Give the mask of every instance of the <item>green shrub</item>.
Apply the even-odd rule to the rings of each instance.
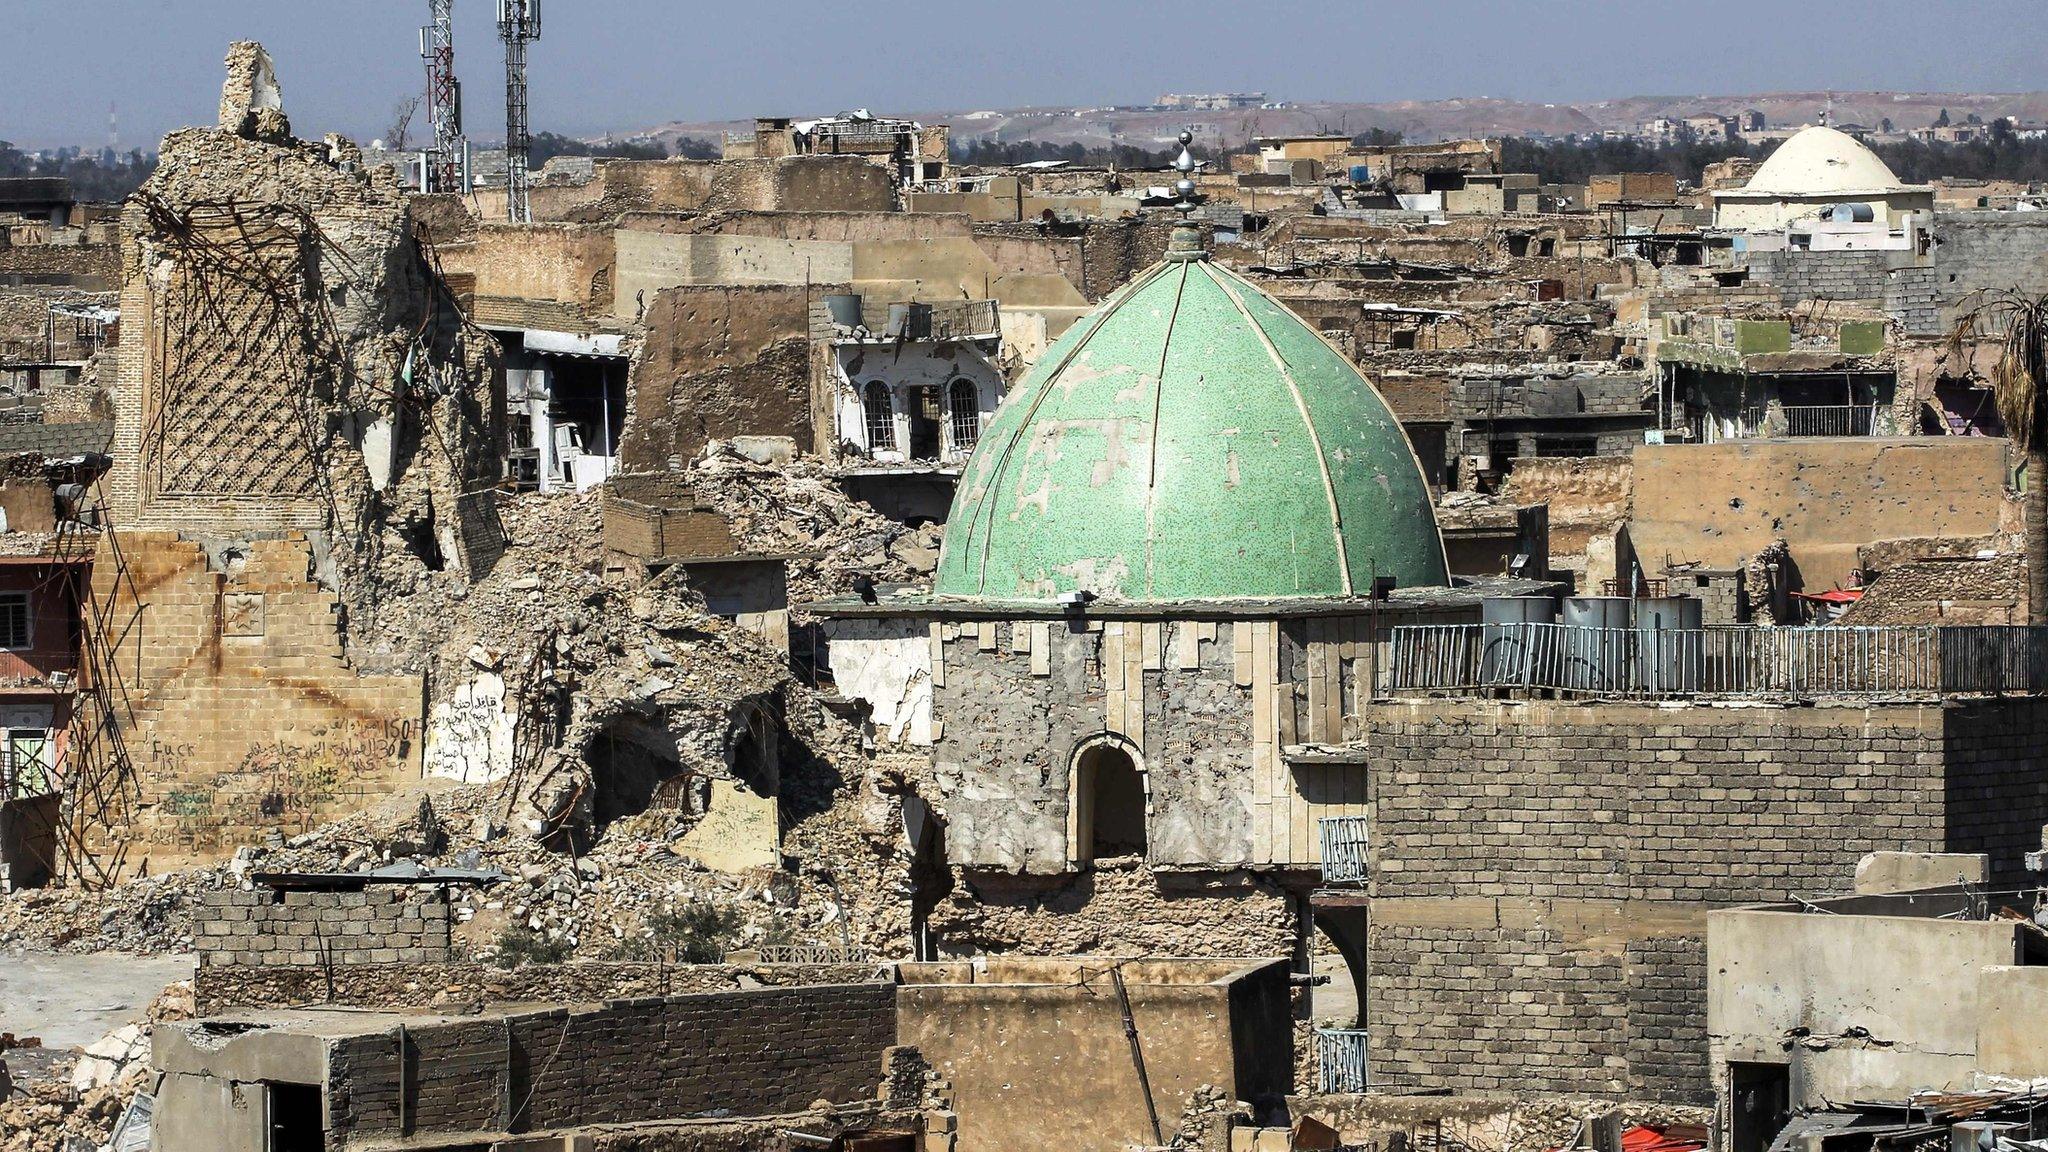
[[[531,965],[563,964],[570,959],[573,950],[565,940],[551,940],[530,930],[523,925],[516,924],[507,928],[497,939],[495,961],[498,966],[507,969]]]
[[[618,943],[612,951],[612,958],[620,960],[700,964],[720,963],[736,941],[744,922],[739,911],[699,902],[677,911],[656,913],[647,919],[644,933],[630,936]]]

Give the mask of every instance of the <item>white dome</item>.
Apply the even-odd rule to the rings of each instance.
[[[1744,188],[1745,192],[1795,197],[1888,191],[1902,187],[1896,175],[1873,151],[1849,135],[1827,126],[1812,126],[1790,137],[1762,164]]]

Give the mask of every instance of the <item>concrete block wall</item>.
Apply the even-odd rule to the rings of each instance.
[[[444,892],[424,894],[404,886],[373,886],[354,892],[313,891],[231,890],[204,894],[194,925],[200,967],[295,965],[342,965],[447,963],[451,958],[451,914]]]
[[[1375,1081],[1383,1087],[1581,1091],[1703,1102],[1712,1093],[1704,1061],[1704,913],[1709,908],[1849,889],[1860,856],[1876,850],[1990,852],[1997,872],[2014,869],[2048,817],[2048,784],[2026,752],[2048,733],[2048,700],[1767,709],[1435,701],[1370,706],[1373,902],[1367,1011]]]
[[[439,1020],[382,1034],[338,1039],[328,1047],[328,1116],[330,1147],[348,1148],[371,1138],[431,1132],[505,1131],[512,1110],[514,1066],[508,1059],[506,1020],[498,1018],[460,1021]]]
[[[1847,251],[1792,251],[1751,253],[1746,257],[1752,283],[1766,284],[1778,290],[1782,304],[1788,308],[1810,300],[1851,301],[1875,305],[1884,302],[1893,281],[1893,269],[1909,261],[1912,255],[1904,252],[1851,250]]]
[[[1962,308],[1972,305],[1980,292],[2012,289],[2031,297],[2048,291],[2048,221],[2034,219],[2035,213],[1993,212],[1937,213],[1931,227],[1932,269],[1916,269],[1914,275],[1902,277],[1887,305],[1910,335],[1943,335],[1953,324]]]

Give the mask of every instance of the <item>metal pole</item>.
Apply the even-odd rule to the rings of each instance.
[[[1128,1041],[1156,1146],[1164,1143],[1159,1117],[1150,1086],[1142,1049],[1126,986],[1121,974],[1121,962],[1111,968],[1111,975],[1119,1000],[1123,1027]]]

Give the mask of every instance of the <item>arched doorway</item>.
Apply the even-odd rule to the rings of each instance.
[[[1071,798],[1070,849],[1075,865],[1085,865],[1099,859],[1145,855],[1147,851],[1147,789],[1144,775],[1129,745],[1117,740],[1099,740],[1083,746],[1076,754]]]

